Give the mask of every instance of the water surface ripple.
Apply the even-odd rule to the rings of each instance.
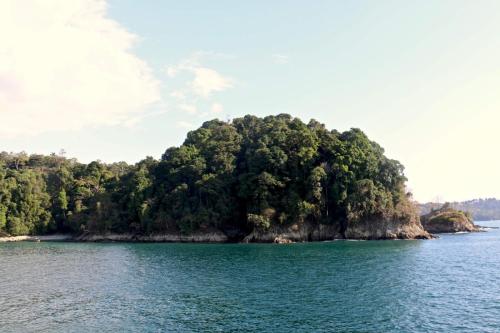
[[[282,245],[260,244],[178,244],[20,243],[0,244],[0,332],[468,332],[500,332],[500,228],[484,233],[444,235],[436,241],[343,241]],[[483,222],[495,226],[500,226],[500,222]]]

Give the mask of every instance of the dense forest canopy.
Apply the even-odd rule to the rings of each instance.
[[[131,232],[136,233],[189,232],[211,228],[238,233],[293,223],[317,223],[337,225],[341,233],[350,223],[377,218],[404,218],[413,208],[404,189],[405,178],[401,164],[384,156],[384,150],[357,128],[339,134],[313,119],[307,124],[286,114],[261,118],[250,115],[227,122],[216,120],[205,122],[199,129],[189,132],[182,146],[167,149],[160,160],[149,157],[132,166],[123,162],[108,164],[97,161],[85,164],[53,154],[49,156],[6,153],[0,153],[0,230],[13,235],[64,232],[82,233]]]

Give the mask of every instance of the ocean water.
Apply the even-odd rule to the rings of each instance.
[[[342,241],[280,245],[266,244],[169,244],[83,243],[18,243],[0,244],[0,332],[468,332],[500,332],[500,228],[483,233],[443,235],[438,240],[394,241]],[[485,222],[481,225],[500,226],[500,222]]]

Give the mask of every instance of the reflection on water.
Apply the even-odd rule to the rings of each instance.
[[[500,272],[500,230],[494,229],[487,233],[447,235],[433,241],[375,241],[357,242],[341,241],[318,243],[279,245],[267,244],[123,244],[63,243],[12,243],[0,245],[0,324],[2,332],[79,331],[115,332],[119,331],[146,332],[170,331],[175,332],[208,331],[288,332],[292,331],[315,332],[429,332],[443,331],[462,332],[498,332],[500,328],[500,284],[495,281]]]

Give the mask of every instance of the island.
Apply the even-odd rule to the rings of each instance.
[[[449,202],[450,207],[459,210],[469,212],[474,220],[479,221],[487,221],[500,220],[500,200],[493,198],[488,198],[484,199],[475,199],[466,201],[458,202]],[[430,213],[434,209],[438,208],[442,206],[442,204],[433,202],[429,202],[425,203],[419,204],[420,213],[423,215]]]
[[[468,232],[482,231],[482,228],[474,224],[471,214],[463,211],[452,208],[450,204],[446,203],[440,208],[431,210],[428,214],[421,216],[421,222],[425,230],[431,233],[445,233]]]
[[[345,239],[426,239],[432,236],[421,226],[417,206],[405,189],[404,167],[397,161],[386,157],[383,148],[357,128],[342,132],[330,130],[314,119],[306,123],[287,114],[263,117],[249,115],[229,121],[211,120],[189,133],[181,146],[168,148],[159,160],[149,157],[133,165],[122,162],[106,164],[98,160],[85,164],[58,154],[44,155],[0,152],[0,232],[12,236],[60,234],[71,234],[74,240],[93,241],[248,242],[288,242]]]

